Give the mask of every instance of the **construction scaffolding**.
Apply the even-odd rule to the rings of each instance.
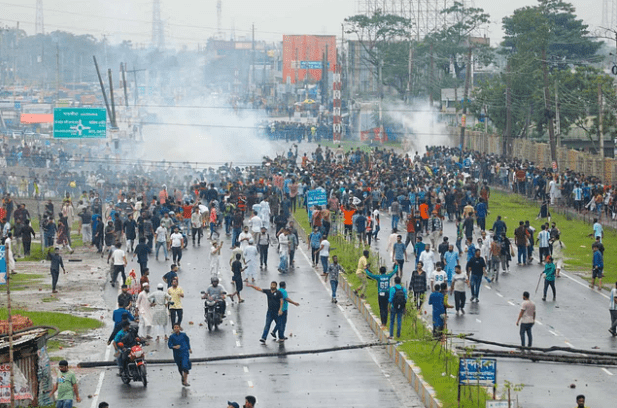
[[[441,11],[454,5],[455,0],[358,0],[357,6],[359,14],[372,15],[379,9],[384,14],[392,14],[407,18],[412,22],[412,32],[416,40],[421,40],[427,35],[443,29],[452,23],[448,20],[449,16]],[[458,0],[465,7],[474,7],[474,0]]]

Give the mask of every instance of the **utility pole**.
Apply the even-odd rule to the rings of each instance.
[[[410,37],[409,44],[408,69],[408,79],[406,93],[408,94],[406,95],[407,103],[410,104],[412,91],[412,80],[413,60],[414,54],[413,43],[411,39]]]
[[[103,81],[100,72],[97,61],[95,56],[93,56],[93,59],[96,70],[100,85],[103,97],[107,112],[108,116],[110,118],[110,122],[112,120],[112,116],[107,97]]]
[[[129,106],[128,100],[128,96],[126,80],[126,63],[121,63],[122,73],[122,79],[124,91],[125,106],[128,108]]]
[[[511,141],[512,123],[511,100],[511,87],[510,64],[510,59],[508,58],[506,70],[506,127],[504,135],[504,139],[503,152],[504,156],[511,157]]]
[[[380,60],[379,65],[379,115],[380,139],[383,140],[384,129],[383,122],[383,107],[382,109],[383,101],[383,85],[382,72],[383,60]]]
[[[109,84],[110,90],[110,95],[111,105],[112,115],[111,122],[112,126],[117,128],[117,123],[116,118],[115,107],[113,89],[112,70],[108,69]]]
[[[546,53],[546,46],[542,50],[542,65],[544,81],[544,88],[545,110],[548,117],[549,139],[551,154],[551,158],[552,162],[558,165],[557,151],[556,149],[555,132],[551,112],[551,103],[549,90],[547,58]]]
[[[561,141],[560,120],[560,109],[558,92],[559,84],[558,80],[556,78],[555,83],[555,105],[556,113],[555,126],[556,140],[557,146],[561,146]]]
[[[600,82],[598,85],[598,104],[599,116],[598,114],[599,122],[599,134],[600,156],[603,160],[605,156],[604,153],[604,140],[603,117],[603,100],[602,85]]]
[[[462,114],[460,138],[461,152],[462,153],[465,147],[465,133],[466,121],[467,105],[467,101],[469,93],[470,82],[471,76],[471,65],[472,49],[471,38],[469,38],[469,47],[467,59],[466,64],[466,73],[463,104],[463,110]],[[463,154],[461,154],[460,160],[463,161]]]
[[[57,42],[56,44],[56,67],[57,71],[56,80],[56,103],[59,99],[60,77],[60,71],[59,46]]]
[[[251,72],[249,84],[249,89],[252,89],[252,85],[255,78],[255,33],[254,24],[252,24],[252,35],[251,56]]]

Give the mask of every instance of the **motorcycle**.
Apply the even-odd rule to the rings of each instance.
[[[210,332],[213,328],[218,330],[218,325],[222,324],[222,313],[219,301],[215,300],[211,298],[207,298],[204,303],[204,314],[208,329]],[[201,292],[202,295],[205,295],[205,292]]]
[[[146,368],[145,353],[142,348],[139,339],[138,339],[137,343],[129,349],[128,360],[126,365],[126,369],[122,370],[121,374],[121,378],[124,384],[128,384],[132,381],[141,381],[146,388],[147,384],[147,373]],[[122,342],[117,345],[123,347]]]

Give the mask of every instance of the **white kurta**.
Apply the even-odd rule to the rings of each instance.
[[[245,249],[243,253],[247,266],[246,273],[246,277],[255,278],[258,268],[259,260],[259,256],[257,248],[253,245],[248,245]]]
[[[152,324],[160,326],[167,326],[168,318],[167,308],[166,306],[171,298],[166,292],[158,290],[150,293],[148,297],[148,301],[155,304],[151,306],[152,316]]]
[[[263,200],[262,202],[261,200],[260,206],[259,217],[261,218],[263,227],[267,229],[269,229],[270,218],[270,214],[271,212],[269,204],[267,201]]]
[[[140,319],[140,323],[146,326],[152,326],[153,316],[152,310],[151,303],[148,298],[150,294],[145,291],[140,292],[137,299],[136,306],[138,310]]]
[[[5,243],[5,255],[7,266],[7,273],[11,273],[11,272],[15,271],[15,260],[13,255],[12,246],[12,242],[10,238],[6,238]]]

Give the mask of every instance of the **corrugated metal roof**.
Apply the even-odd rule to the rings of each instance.
[[[13,335],[13,345],[14,347],[18,345],[26,343],[37,339],[46,335],[49,329],[43,328],[38,328],[34,327]],[[0,351],[2,351],[9,348],[9,340],[8,335],[2,335],[0,338]]]

